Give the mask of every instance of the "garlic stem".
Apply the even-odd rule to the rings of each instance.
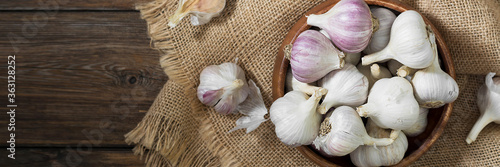
[[[372,64],[371,68],[370,66],[371,73],[374,78],[378,80],[379,79],[384,78],[388,78],[392,77],[392,76],[389,71],[389,70],[384,67],[381,67],[377,64]]]
[[[467,137],[466,141],[469,145],[470,144],[474,141],[475,141],[477,137],[484,127],[486,126],[490,123],[494,121],[487,113],[490,111],[484,111],[485,114],[481,114],[481,115],[477,121],[474,125],[472,129]]]
[[[413,75],[416,71],[417,73],[417,70],[409,67],[405,65],[401,66],[397,71],[397,75],[400,77],[405,77],[411,75]],[[433,67],[429,67],[427,68],[431,68]],[[432,64],[431,66],[433,66]]]
[[[375,110],[377,109],[375,105],[376,104],[368,103],[367,103],[363,105],[356,108],[356,112],[358,112],[359,116],[362,117],[369,117],[369,113],[371,113],[368,111]]]
[[[361,62],[362,60],[362,65],[369,65],[373,63],[381,61],[388,60],[392,58],[393,58],[393,54],[389,53],[387,53],[388,51],[388,49],[384,49],[378,52],[374,53],[373,54],[362,57]]]

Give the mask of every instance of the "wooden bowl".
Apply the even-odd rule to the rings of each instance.
[[[403,160],[394,166],[407,166],[421,157],[432,145],[442,133],[449,118],[452,111],[453,102],[440,108],[430,110],[428,116],[428,124],[425,131],[417,137],[408,137],[408,149]],[[279,50],[278,55],[275,61],[272,84],[273,98],[275,100],[285,95],[285,78],[290,61],[284,58],[284,47],[289,44],[292,44],[298,35],[311,27],[306,24],[306,16],[312,14],[321,14],[326,12],[336,4],[340,0],[329,0],[310,10],[294,25],[285,38]],[[310,146],[301,146],[296,148],[306,157],[320,166],[354,166],[350,160],[349,155],[341,157],[327,158],[322,156]],[[423,18],[426,24],[430,25],[436,36],[436,40],[439,54],[445,72],[447,72],[451,77],[456,78],[455,71],[450,53],[445,43],[443,38],[432,23],[422,15]],[[365,0],[368,5],[374,5],[384,7],[400,13],[407,10],[416,10],[411,7],[397,0]]]

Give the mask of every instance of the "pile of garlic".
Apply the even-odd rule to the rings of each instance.
[[[434,34],[418,12],[409,10],[396,16],[391,10],[379,7],[370,7],[362,0],[342,0],[324,14],[307,16],[307,24],[320,28],[321,31],[307,30],[299,34],[292,46],[289,57],[291,70],[287,74],[286,85],[287,93],[273,103],[270,109],[270,119],[274,123],[277,136],[284,144],[294,147],[301,145],[313,145],[323,156],[344,156],[349,154],[353,163],[358,166],[386,166],[396,164],[402,160],[408,147],[407,136],[417,136],[426,129],[428,108],[438,108],[457,99],[459,90],[454,79],[441,69]],[[367,118],[367,126],[363,124],[362,117]],[[360,54],[365,53],[358,65]]]

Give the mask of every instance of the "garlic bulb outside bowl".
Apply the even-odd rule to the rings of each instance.
[[[413,138],[409,137],[409,146],[405,157],[397,164],[394,166],[408,166],[415,161],[425,153],[442,133],[445,126],[452,111],[452,104],[448,104],[440,108],[432,109],[433,112],[430,112],[428,117],[429,123],[425,131],[418,136],[418,142]],[[286,71],[289,67],[289,62],[284,57],[284,52],[283,50],[285,46],[292,43],[301,32],[311,28],[312,27],[306,25],[306,18],[304,15],[290,30],[286,37],[283,39],[282,47],[278,49],[278,55],[275,62],[273,77],[273,88],[273,98],[276,99],[284,95],[284,90]],[[329,158],[320,154],[313,149],[312,146],[301,146],[297,148],[301,154],[317,164],[321,166],[354,166],[348,156],[337,157]],[[439,55],[442,62],[442,69],[454,78],[456,77],[450,53],[441,35],[430,21],[423,17],[424,21],[431,27],[436,36],[436,40],[438,47]],[[415,9],[396,0],[388,0],[381,3],[381,1],[369,0],[365,1],[369,5],[376,5],[390,9],[396,13]],[[309,10],[305,15],[314,14],[322,14],[329,10],[338,1],[327,1]]]

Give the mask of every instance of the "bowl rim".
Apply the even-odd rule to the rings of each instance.
[[[284,49],[288,44],[292,44],[300,33],[310,28],[306,23],[306,16],[313,14],[324,13],[341,0],[328,0],[314,7],[308,11],[298,20],[285,37],[280,47],[275,61],[272,80],[272,93],[273,101],[280,97],[284,96],[285,92],[284,88],[286,75],[289,64],[289,60],[284,57]],[[456,80],[456,75],[455,70],[449,49],[445,43],[444,39],[434,25],[423,15],[418,11],[410,6],[397,0],[364,0],[369,5],[374,5],[384,7],[401,13],[407,10],[415,10],[421,15],[427,25],[429,25],[435,34],[438,51],[444,67],[444,71],[448,73],[453,78]],[[435,127],[429,136],[414,152],[407,156],[397,164],[394,166],[407,166],[421,157],[435,142],[443,132],[446,125],[452,112],[453,102],[443,106],[443,111],[439,120]],[[339,166],[327,160],[313,151],[307,146],[300,146],[296,148],[306,157],[320,166]]]

